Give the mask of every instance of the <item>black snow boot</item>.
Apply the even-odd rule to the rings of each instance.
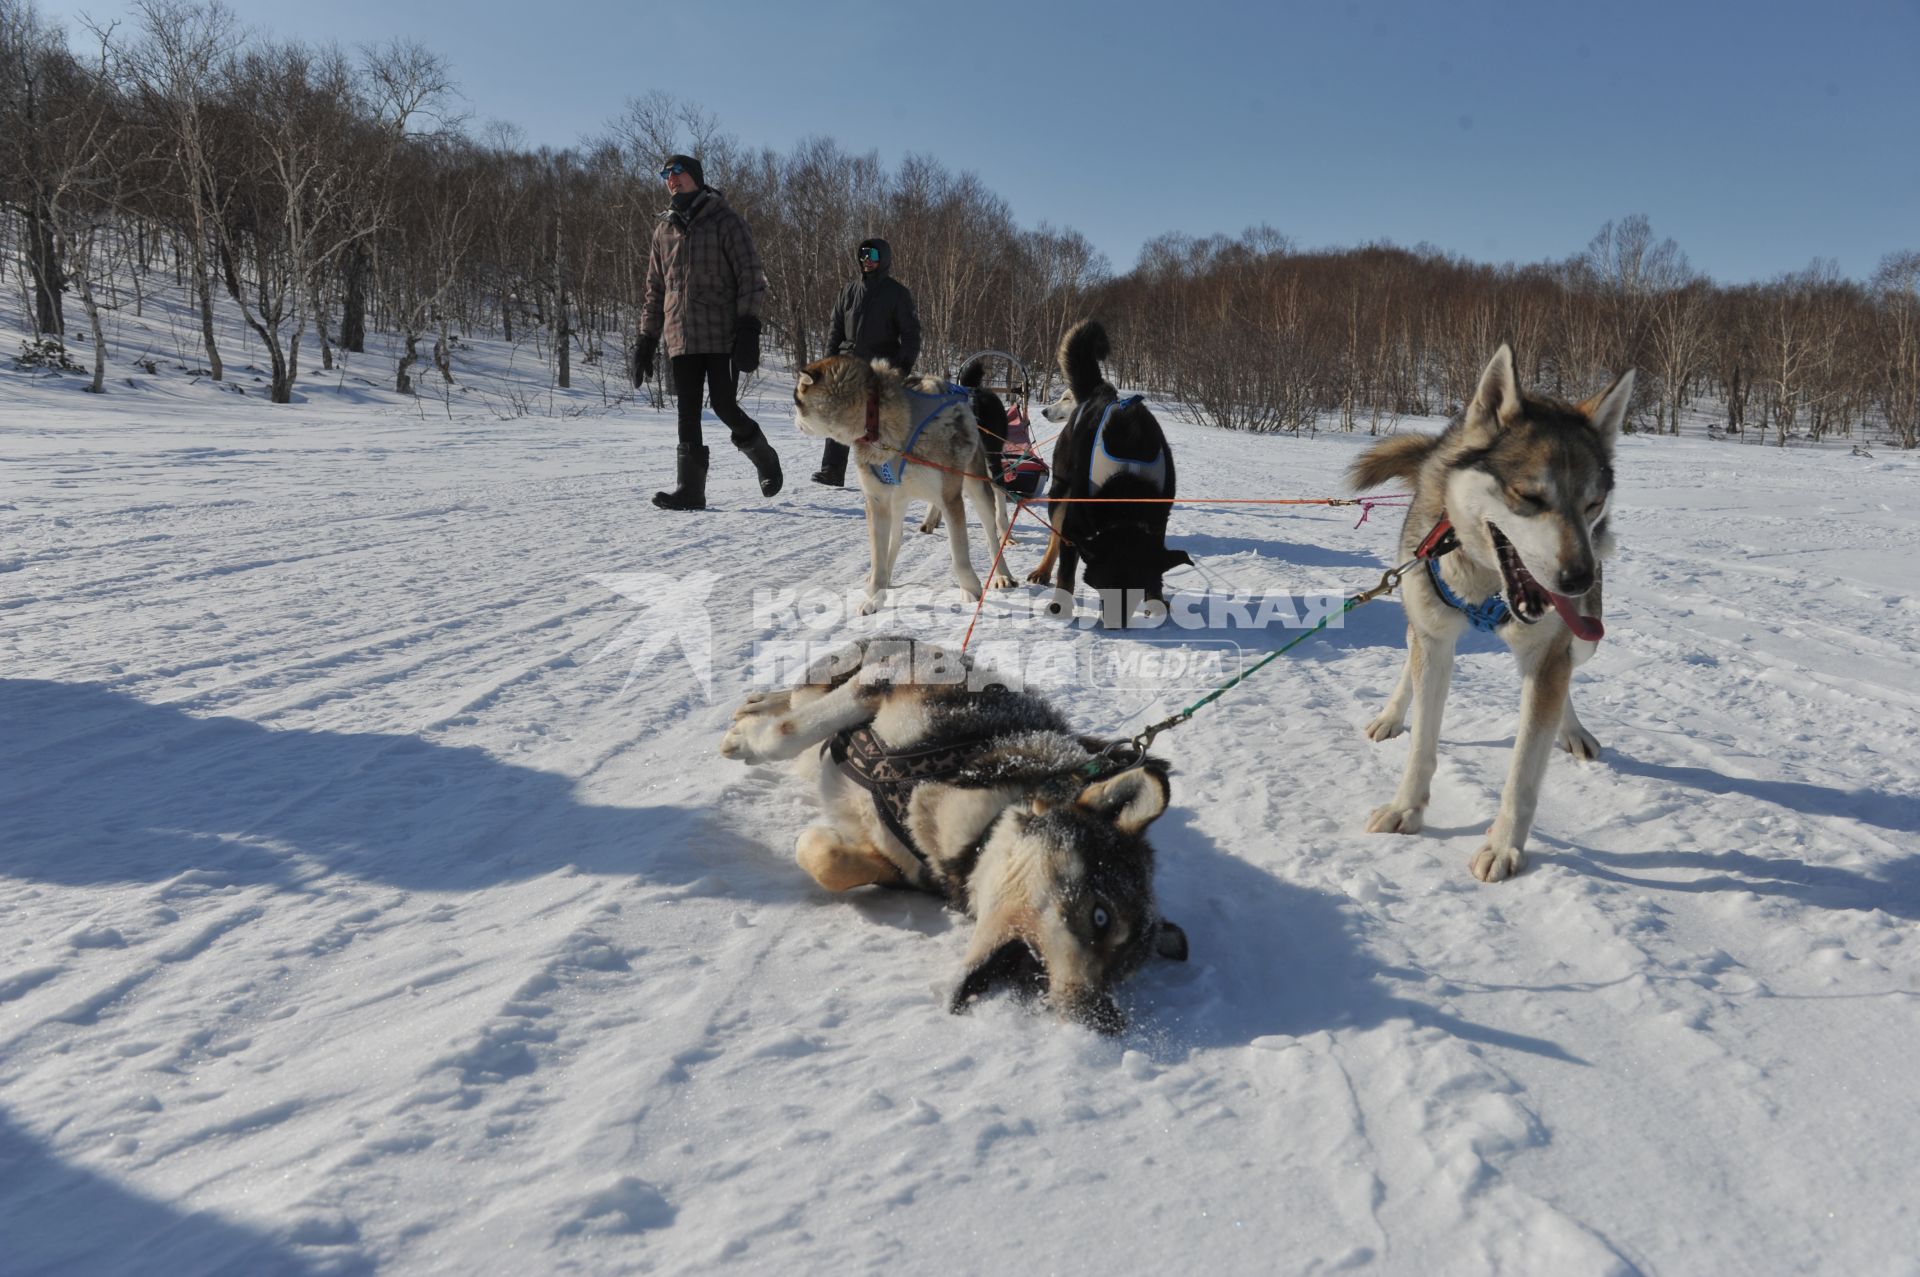
[[[652,499],[654,506],[668,510],[704,510],[706,506],[705,492],[709,463],[709,450],[706,446],[681,444],[677,450],[677,487],[674,492],[657,492]]]
[[[736,444],[753,464],[757,472],[761,492],[764,497],[772,497],[781,490],[783,481],[782,471],[777,454],[762,432],[756,430],[753,440]]]
[[[846,467],[849,453],[849,446],[830,439],[824,447],[821,466],[811,477],[812,481],[823,486],[844,487]]]

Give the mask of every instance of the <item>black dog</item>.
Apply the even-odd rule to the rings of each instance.
[[[1111,352],[1107,332],[1097,320],[1083,320],[1064,337],[1058,356],[1072,402],[1071,416],[1054,449],[1048,518],[1055,531],[1041,565],[1028,579],[1072,593],[1083,556],[1086,584],[1102,594],[1104,615],[1119,615],[1123,626],[1136,600],[1164,601],[1163,574],[1171,568],[1193,562],[1186,552],[1167,548],[1165,536],[1171,501],[1177,493],[1173,453],[1158,421],[1139,396],[1123,399],[1101,373],[1100,362]],[[1099,502],[1060,498],[1106,498]]]

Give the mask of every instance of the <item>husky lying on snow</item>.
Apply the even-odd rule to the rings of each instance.
[[[1459,548],[1406,575],[1403,590],[1408,626],[1408,660],[1386,707],[1366,731],[1375,742],[1400,734],[1411,701],[1413,746],[1393,800],[1370,815],[1369,832],[1417,833],[1428,801],[1442,715],[1451,680],[1456,642],[1470,624],[1496,632],[1515,651],[1522,677],[1520,724],[1501,804],[1485,842],[1469,864],[1481,881],[1499,881],[1520,871],[1552,742],[1587,760],[1599,756],[1599,743],[1579,724],[1569,697],[1571,671],[1592,654],[1601,635],[1601,558],[1614,548],[1608,527],[1614,445],[1632,394],[1633,372],[1624,373],[1604,392],[1577,406],[1521,393],[1510,349],[1503,345],[1490,361],[1462,418],[1438,436],[1402,436],[1374,446],[1353,465],[1349,476],[1356,491],[1396,478],[1412,483],[1413,497],[1401,535],[1400,558],[1409,559],[1443,520],[1450,522]]]
[[[796,424],[803,433],[850,444],[865,503],[870,540],[871,568],[863,613],[875,611],[891,582],[909,502],[922,499],[944,514],[955,581],[969,598],[979,598],[982,585],[972,565],[962,497],[967,496],[991,538],[988,559],[1006,528],[995,506],[986,474],[980,438],[965,392],[948,395],[944,383],[918,378],[910,383],[881,359],[869,363],[848,356],[833,356],[812,363],[799,374],[795,392]],[[995,588],[1012,588],[1013,578],[1002,567],[988,583]],[[907,455],[929,464],[915,464]]]
[[[1110,1034],[1126,1027],[1111,990],[1153,955],[1185,960],[1188,946],[1182,929],[1160,917],[1153,892],[1153,851],[1143,832],[1169,805],[1168,768],[1160,759],[1089,782],[1082,771],[1105,744],[1074,735],[1059,714],[1040,698],[987,683],[966,657],[904,638],[868,639],[815,663],[804,683],[788,691],[754,693],[740,706],[719,748],[723,756],[751,763],[793,759],[803,774],[817,777],[822,819],[799,835],[795,857],[822,886],[835,892],[871,884],[915,887],[941,896],[976,920],[961,980],[950,1001],[956,1014],[998,985],[1044,1000],[1066,1018]]]
[[[1163,573],[1193,560],[1183,551],[1169,550],[1164,543],[1171,502],[1163,500],[1121,501],[1132,498],[1171,498],[1177,494],[1173,454],[1159,422],[1139,397],[1123,398],[1101,373],[1100,362],[1111,352],[1107,332],[1097,320],[1083,320],[1062,339],[1058,359],[1069,388],[1064,397],[1042,411],[1050,421],[1068,423],[1055,445],[1048,517],[1055,530],[1040,565],[1027,577],[1030,583],[1047,584],[1051,575],[1056,589],[1072,593],[1084,554],[1086,583],[1099,592],[1137,591],[1144,600],[1163,601]],[[1113,499],[1112,503],[1084,501],[1093,497]],[[1118,613],[1124,618],[1128,611],[1123,601]]]

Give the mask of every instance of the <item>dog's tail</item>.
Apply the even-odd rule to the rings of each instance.
[[[1412,481],[1437,444],[1437,437],[1424,435],[1406,435],[1390,438],[1370,448],[1349,466],[1346,477],[1351,490],[1362,491],[1376,487],[1394,478]]]
[[[1084,403],[1089,400],[1104,381],[1099,364],[1110,354],[1110,342],[1104,326],[1097,320],[1087,319],[1075,325],[1062,340],[1058,354],[1059,363],[1075,401]]]

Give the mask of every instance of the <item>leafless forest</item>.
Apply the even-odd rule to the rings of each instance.
[[[756,233],[771,287],[765,339],[797,364],[820,354],[828,317],[860,237],[884,234],[921,307],[928,371],[982,348],[1010,349],[1043,371],[1056,338],[1081,313],[1103,314],[1117,332],[1116,379],[1182,401],[1217,426],[1258,432],[1384,428],[1400,416],[1452,411],[1497,343],[1512,340],[1530,386],[1579,398],[1628,365],[1641,370],[1636,428],[1678,433],[1683,421],[1760,443],[1843,435],[1913,447],[1920,438],[1920,251],[1890,254],[1864,284],[1821,261],[1762,285],[1722,286],[1692,270],[1682,249],[1635,215],[1607,222],[1585,248],[1558,262],[1497,266],[1384,245],[1304,253],[1271,227],[1204,239],[1172,233],[1147,244],[1131,269],[1119,273],[1073,229],[1018,226],[1007,203],[974,176],[913,155],[895,167],[819,138],[782,152],[746,145],[701,108],[657,93],[632,100],[592,138],[570,149],[528,148],[510,126],[458,119],[450,69],[426,47],[403,40],[350,53],[246,34],[218,4],[141,0],[131,23],[108,30],[57,30],[22,0],[0,0],[0,289],[29,334],[21,361],[92,372],[94,390],[107,389],[102,308],[139,305],[161,287],[189,298],[199,316],[206,374],[223,377],[214,307],[236,307],[266,353],[274,402],[287,402],[304,368],[331,367],[340,351],[363,352],[370,330],[394,335],[393,387],[406,393],[422,375],[452,379],[459,337],[537,335],[557,386],[567,387],[579,362],[629,361],[650,231],[664,201],[656,169],[670,151],[692,151]]]

